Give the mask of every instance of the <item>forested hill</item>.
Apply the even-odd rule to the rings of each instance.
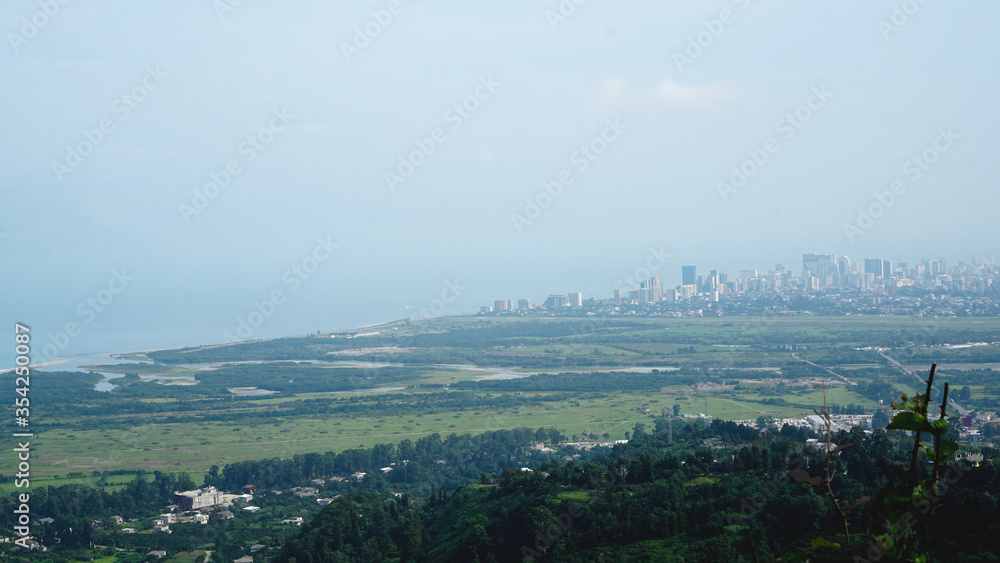
[[[672,444],[667,429],[637,439],[581,466],[556,459],[533,471],[510,468],[450,493],[436,492],[419,501],[386,493],[363,492],[344,496],[322,511],[281,553],[280,563],[379,562],[678,561],[695,562],[850,561],[852,556],[845,544],[843,522],[825,488],[791,480],[789,471],[816,476],[825,475],[826,454],[804,449],[805,433],[788,427],[775,434],[758,435],[756,430],[717,421],[705,429],[688,426],[678,432]],[[997,561],[1000,550],[1000,516],[997,512],[1000,474],[991,462],[978,467],[958,466],[939,490],[932,514],[916,509],[901,530],[880,489],[895,482],[894,466],[905,461],[912,441],[902,433],[878,431],[867,437],[857,428],[844,441],[859,444],[833,456],[831,492],[845,507],[869,495],[878,498],[850,512],[848,522],[854,554],[869,560],[895,560],[875,545],[875,536],[886,533],[887,525],[931,561]],[[704,445],[678,455],[684,443]],[[997,460],[997,450],[986,454]]]

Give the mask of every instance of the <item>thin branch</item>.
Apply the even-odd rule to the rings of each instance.
[[[845,542],[849,550],[853,553],[847,516],[848,512],[844,510],[832,490],[832,477],[830,468],[833,453],[830,448],[832,431],[832,418],[829,413],[827,403],[825,384],[822,385],[823,397],[824,402],[822,411],[827,433],[825,449],[826,453],[825,483],[828,495],[834,503],[836,509],[841,516],[845,534]],[[843,436],[842,432],[838,440],[838,449]]]
[[[940,448],[942,435],[938,434],[935,437],[935,456],[933,472],[933,483],[937,481],[939,475],[940,457]],[[949,383],[945,381],[943,397],[940,408],[941,412],[941,420],[946,420],[946,411],[949,389]]]
[[[933,380],[936,369],[936,363],[932,363],[928,379],[926,380],[927,386],[925,394],[921,403],[917,405],[918,412],[926,419]],[[917,458],[920,446],[922,432],[918,429],[916,432],[914,445],[911,454],[910,474],[915,477]]]

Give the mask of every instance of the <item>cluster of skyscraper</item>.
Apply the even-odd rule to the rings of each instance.
[[[810,253],[803,256],[803,270],[802,279],[806,285],[806,289],[818,290],[824,288],[866,288],[878,279],[889,279],[893,277],[893,270],[891,261],[878,258],[870,258],[865,260],[863,266],[859,263],[852,264],[850,258],[844,255]]]
[[[972,264],[962,262],[956,267],[949,269],[947,259],[925,260],[912,266],[905,262],[892,263],[889,259],[871,258],[856,262],[844,255],[809,253],[802,256],[802,276],[795,276],[792,271],[780,265],[765,274],[754,270],[742,270],[736,279],[730,279],[726,274],[712,269],[707,276],[698,275],[696,265],[686,265],[681,268],[681,284],[671,289],[664,289],[660,275],[640,281],[637,289],[615,287],[612,300],[588,301],[597,304],[620,305],[641,305],[690,300],[695,296],[710,301],[719,301],[720,297],[776,291],[863,290],[889,290],[906,287],[940,288],[963,291],[982,291],[993,286],[993,282],[1000,279],[1000,268],[995,264],[977,264],[974,257]],[[547,309],[584,306],[583,295],[577,291],[566,294],[550,294],[541,306]],[[496,300],[494,305],[480,308],[483,313],[534,309],[536,305],[529,299],[519,299],[515,308],[512,300]]]
[[[924,260],[911,269],[908,263],[898,263],[895,268],[890,260],[875,258],[869,258],[853,264],[849,257],[843,255],[810,253],[803,256],[803,270],[802,279],[807,289],[842,288],[864,289],[892,280],[892,285],[899,286],[913,285],[918,281],[949,274],[947,259],[943,258],[936,261]]]

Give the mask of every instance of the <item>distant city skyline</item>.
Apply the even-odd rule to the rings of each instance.
[[[129,283],[131,274],[126,270],[111,273],[109,285],[80,302],[67,322],[42,327],[39,352],[57,347],[59,352],[56,356],[45,353],[35,357],[44,360],[69,357],[83,353],[105,353],[199,345],[227,342],[216,327],[193,327],[191,319],[175,318],[165,325],[152,325],[146,333],[137,333],[138,321],[88,327],[87,318],[104,319],[118,297],[112,290]],[[611,265],[577,273],[586,280],[617,279],[607,290],[584,291],[581,286],[595,285],[593,281],[572,286],[562,294],[545,292],[545,282],[534,283],[513,270],[508,281],[522,283],[529,291],[510,293],[508,297],[488,299],[492,308],[501,302],[508,311],[537,308],[554,299],[568,307],[571,293],[580,295],[577,302],[597,301],[614,302],[616,292],[626,300],[634,290],[638,302],[643,284],[659,276],[661,296],[680,285],[687,267],[701,268],[700,261],[696,259],[682,265],[661,247],[649,247],[645,258],[632,267],[618,270],[626,275],[615,274]],[[362,303],[340,322],[317,323],[306,318],[291,318],[278,323],[254,308],[266,324],[244,340],[301,335],[317,332],[356,329],[400,319],[483,312],[481,296],[494,295],[500,292],[480,287],[472,289],[467,276],[441,280],[439,296],[430,298],[423,307],[395,313]],[[894,262],[896,268],[901,264],[914,267],[925,264],[941,266],[942,262],[950,269],[965,264],[989,265],[995,270],[1000,269],[1000,260],[991,255],[987,258],[970,254],[968,260],[922,258],[914,262]],[[759,277],[774,268],[741,270],[732,277],[723,267],[705,270],[726,275],[726,280]],[[700,289],[678,294],[681,301],[703,293]],[[864,270],[870,258],[858,258],[850,261]],[[82,334],[73,336],[65,329],[72,322]],[[799,277],[802,272],[792,268],[785,268],[791,277]],[[270,305],[263,299],[256,304],[266,312]],[[222,327],[235,335],[228,321]],[[0,361],[6,352],[0,347]],[[809,253],[798,255],[801,261]],[[648,283],[647,292],[655,284]],[[653,274],[648,278],[642,278],[646,273]],[[115,280],[125,279],[116,286]]]
[[[675,288],[663,289],[662,275],[653,275],[647,279],[633,280],[634,289],[619,287],[612,288],[610,301],[616,304],[636,304],[680,301],[708,293],[716,301],[722,296],[763,290],[798,289],[816,291],[827,289],[864,289],[914,287],[932,288],[941,287],[963,291],[981,291],[1000,286],[1000,263],[991,257],[987,263],[980,263],[975,255],[969,262],[959,261],[950,268],[948,258],[931,259],[925,258],[912,265],[908,262],[897,262],[894,268],[892,260],[881,258],[868,258],[852,261],[847,255],[810,253],[803,254],[800,274],[780,264],[765,273],[758,269],[742,270],[732,281],[726,272],[714,269],[706,275],[697,275],[697,265],[684,265],[680,267],[680,283]],[[542,304],[543,308],[580,307],[583,303],[583,294],[579,292],[568,292],[564,294],[551,294]],[[481,306],[479,312],[498,312],[535,308],[532,299],[520,298],[516,309],[512,304],[514,300],[497,300],[495,306]],[[963,281],[946,284],[937,276],[949,276],[953,273],[961,277]],[[608,297],[593,295],[586,299],[606,303]],[[978,278],[970,284],[969,279]]]

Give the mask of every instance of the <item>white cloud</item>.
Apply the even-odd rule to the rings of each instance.
[[[652,87],[644,89],[636,89],[625,79],[618,77],[611,77],[601,82],[596,89],[599,101],[610,109],[617,111],[635,110],[642,111],[706,111],[726,106],[741,96],[739,91],[716,85],[707,85],[699,87],[686,86],[665,78]]]

